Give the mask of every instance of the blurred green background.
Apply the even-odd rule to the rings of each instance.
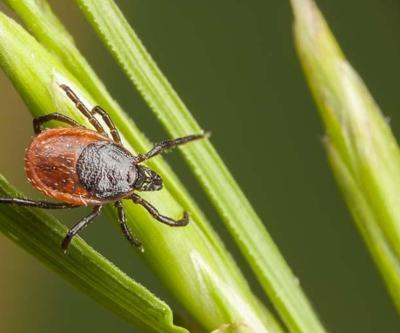
[[[292,17],[288,1],[276,0],[165,1],[161,0],[143,1],[121,0],[118,3],[159,65],[202,126],[213,133],[212,140],[268,228],[330,332],[400,332],[400,322],[375,268],[350,218],[330,171],[321,142],[323,129],[301,72],[293,45],[292,32]],[[29,332],[136,332],[133,328],[104,309],[66,283],[4,237],[0,235],[0,332],[22,333]],[[317,2],[351,62],[363,77],[399,137],[400,131],[399,99],[400,63],[400,2],[396,0],[319,0]],[[52,5],[76,39],[78,45],[106,83],[112,93],[154,142],[167,136],[151,113],[100,43],[71,0],[53,1]],[[0,171],[29,196],[36,195],[24,178],[23,163],[24,149],[32,135],[31,116],[6,77],[0,73],[0,97],[2,102],[0,124]],[[112,224],[100,219],[83,234],[85,239],[128,273],[165,299],[170,299],[152,274],[139,260],[133,261],[127,250],[128,244]],[[210,217],[217,216],[177,153],[167,157]],[[260,289],[221,225],[216,225],[252,282],[255,292],[261,295]],[[82,212],[69,216],[61,212],[59,216],[70,225]]]

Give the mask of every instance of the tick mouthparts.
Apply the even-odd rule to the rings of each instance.
[[[161,177],[155,172],[149,168],[142,165],[141,165],[139,166],[138,167],[138,174],[137,179],[135,183],[135,188],[139,191],[156,191],[160,190],[163,186],[163,182]]]

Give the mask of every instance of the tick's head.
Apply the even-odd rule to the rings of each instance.
[[[141,191],[156,191],[160,190],[163,186],[163,182],[160,176],[155,172],[149,168],[142,165],[137,165],[138,175],[134,185],[136,190]]]

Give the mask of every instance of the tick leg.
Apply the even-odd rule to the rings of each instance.
[[[174,139],[172,140],[166,140],[161,142],[157,144],[148,152],[144,154],[140,154],[136,157],[137,163],[139,163],[149,159],[155,156],[166,152],[176,147],[187,143],[196,140],[208,137],[210,133],[202,133],[204,134],[199,134],[191,135]]]
[[[101,212],[103,206],[99,205],[101,206],[95,206],[90,214],[86,217],[82,219],[71,228],[62,242],[61,246],[64,253],[66,253],[69,245],[71,242],[74,236],[75,236],[93,221]]]
[[[76,208],[81,206],[79,206],[65,203],[58,203],[43,201],[35,201],[27,199],[17,198],[1,198],[0,196],[0,204],[9,204],[21,206],[32,207],[40,208],[45,209],[57,209]]]
[[[134,237],[131,232],[126,222],[126,217],[124,209],[121,201],[117,201],[115,202],[115,206],[117,209],[118,215],[118,219],[123,233],[128,241],[135,246],[139,248],[139,250],[143,252],[143,247],[141,241]]]
[[[75,105],[78,110],[85,116],[96,130],[101,134],[105,136],[107,136],[107,135],[104,129],[101,125],[99,121],[95,118],[91,111],[87,108],[79,98],[72,90],[71,88],[66,85],[63,84],[59,86],[64,90],[66,94]]]
[[[177,220],[172,219],[168,217],[161,215],[155,207],[147,201],[138,195],[137,194],[133,194],[129,197],[133,200],[133,202],[142,206],[157,220],[160,222],[173,227],[184,226],[186,226],[189,222],[189,216],[187,212],[184,212],[183,216],[181,219]]]
[[[91,112],[94,113],[96,113],[100,115],[105,123],[108,127],[110,131],[112,137],[115,142],[120,143],[121,143],[121,139],[119,134],[112,120],[106,111],[99,106],[95,106],[92,110]]]
[[[38,134],[43,131],[42,125],[47,122],[52,120],[56,120],[62,122],[63,122],[75,127],[81,127],[81,125],[74,120],[62,114],[58,113],[53,113],[38,117],[33,119],[33,125],[35,134]]]

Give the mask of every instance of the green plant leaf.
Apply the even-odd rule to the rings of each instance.
[[[234,323],[232,324],[222,325],[221,327],[210,333],[255,333],[254,331],[245,324],[238,323]]]
[[[190,226],[183,228],[170,228],[157,222],[141,207],[130,202],[125,202],[125,207],[130,227],[143,242],[146,251],[140,256],[145,259],[190,314],[204,327],[211,330],[225,323],[240,321],[246,322],[258,332],[281,332],[279,325],[254,296],[232,259],[212,230],[202,218],[201,213],[192,212]],[[83,119],[60,88],[58,84],[68,84],[89,108],[94,106],[94,97],[81,85],[85,83],[85,77],[74,77],[54,54],[49,52],[13,21],[0,14],[0,64],[21,94],[32,113],[36,116],[54,112],[54,110],[66,112],[78,121]],[[164,214],[176,218],[180,216],[184,210],[168,189],[157,192],[142,195],[150,201]],[[54,36],[65,33],[63,29],[54,29]],[[40,25],[38,17],[33,14],[30,19]],[[126,136],[124,138],[128,148],[132,148]],[[116,119],[116,124],[120,126],[121,119]],[[190,198],[181,200],[190,204]],[[25,3],[37,4],[34,0]],[[164,174],[169,171],[164,169],[160,173]],[[39,2],[43,6],[44,0]]]
[[[331,164],[348,206],[365,241],[384,279],[398,310],[400,309],[400,208],[398,201],[400,194],[400,150],[387,122],[361,79],[346,60],[324,19],[313,1],[309,0],[291,0],[295,16],[295,36],[297,49],[304,71],[326,127],[327,136],[326,145]]]
[[[204,141],[194,145],[188,146],[182,149],[183,154],[214,204],[227,227],[284,321],[293,332],[323,332],[324,330],[301,289],[297,279],[293,274],[257,215],[233,178],[210,142]],[[147,52],[145,48],[114,2],[110,0],[99,1],[87,0],[76,0],[87,18],[131,80],[136,86],[146,101],[172,137],[182,136],[191,133],[198,133],[202,130]]]
[[[161,332],[181,333],[189,332],[172,324],[172,312],[169,307],[141,285],[133,280],[85,243],[82,239],[78,239],[71,245],[68,255],[64,254],[60,247],[61,242],[67,231],[66,227],[50,215],[38,209],[18,208],[7,205],[0,205],[0,231],[16,243],[25,249],[73,285],[112,311],[119,316],[140,327],[147,332]],[[4,177],[0,176],[0,196],[15,197],[22,197],[6,181]]]

